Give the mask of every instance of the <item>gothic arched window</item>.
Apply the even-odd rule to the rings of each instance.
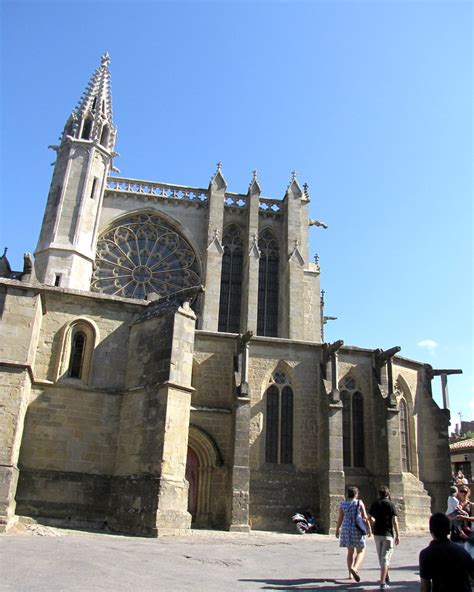
[[[343,433],[343,464],[347,467],[365,467],[364,410],[363,394],[357,388],[355,381],[350,375],[343,380],[342,384],[345,389],[341,391],[341,399],[343,407],[342,413]]]
[[[86,347],[86,334],[82,331],[78,331],[73,333],[70,356],[68,372],[68,376],[71,378],[81,378],[83,365],[84,355]]]
[[[108,148],[109,136],[109,125],[105,124],[102,129],[100,141],[100,144],[105,147]]]
[[[81,139],[89,140],[91,135],[92,127],[92,119],[93,118],[87,117],[84,122],[81,137]]]
[[[193,248],[185,238],[179,234],[173,226],[155,214],[140,213],[130,216],[117,222],[98,238],[95,265],[91,286],[92,291],[131,298],[145,299],[147,295],[153,293],[161,297],[167,296],[187,288],[198,286],[201,282],[200,265]]]
[[[218,331],[239,333],[240,329],[240,317],[242,274],[243,250],[243,242],[240,230],[237,225],[233,224],[225,230],[223,237],[223,241],[224,252],[222,262],[221,285],[220,296],[219,319]]]
[[[351,441],[352,437],[351,435],[352,431],[351,426],[351,405],[350,394],[346,391],[341,391],[341,399],[343,406],[343,453],[343,462],[344,466],[351,466]]]
[[[278,304],[279,282],[279,254],[278,243],[274,235],[270,229],[265,229],[260,236],[258,243],[258,247],[260,251],[259,270],[258,299],[257,334],[276,337],[278,332]]]
[[[279,464],[291,464],[293,461],[293,391],[289,383],[287,376],[282,372],[275,372],[271,379],[272,384],[268,388],[266,392],[265,453],[265,462]]]
[[[402,471],[406,472],[410,471],[409,444],[409,426],[407,409],[407,405],[405,399],[401,399],[399,404],[400,432],[401,453],[401,457]]]
[[[55,375],[55,380],[72,379],[78,380],[85,384],[88,384],[92,366],[93,355],[98,339],[98,328],[91,320],[84,318],[78,318],[69,323],[62,328],[60,332],[60,348],[61,354],[57,359],[57,363]]]
[[[364,458],[364,418],[363,397],[360,392],[354,392],[352,399],[352,417],[353,435],[352,439],[353,445],[353,465],[356,467],[362,467],[365,465]]]

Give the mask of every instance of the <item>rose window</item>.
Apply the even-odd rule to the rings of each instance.
[[[92,278],[91,291],[132,298],[144,299],[149,293],[155,293],[160,297],[167,296],[183,289],[200,285],[200,267],[194,251],[190,245],[172,226],[156,215],[139,214],[120,221],[113,227],[107,230],[98,240],[94,272]]]

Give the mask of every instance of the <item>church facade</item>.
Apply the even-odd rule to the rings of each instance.
[[[358,485],[364,498],[371,501],[379,484],[388,484],[400,509],[402,528],[408,530],[426,526],[430,510],[443,510],[450,473],[448,434],[449,412],[436,404],[431,393],[432,376],[450,373],[400,356],[398,346],[386,351],[323,341],[324,316],[319,264],[308,257],[308,228],[322,224],[308,217],[309,193],[293,172],[283,199],[264,198],[255,172],[245,193],[229,193],[220,163],[207,189],[124,178],[113,174],[115,134],[110,87],[109,57],[105,55],[64,129],[59,146],[38,244],[33,258],[26,254],[24,271],[12,272],[5,254],[0,260],[0,309],[2,333],[0,357],[0,528],[7,529],[22,515],[151,536],[182,533],[193,527],[219,528],[244,532],[253,529],[287,529],[296,510],[311,509],[325,533],[334,528],[339,504],[348,485]]]

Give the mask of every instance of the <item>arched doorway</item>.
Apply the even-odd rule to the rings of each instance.
[[[186,471],[186,478],[189,484],[188,497],[188,510],[192,517],[192,523],[196,526],[207,527],[211,526],[212,520],[211,495],[212,488],[213,474],[216,467],[222,465],[222,460],[217,447],[212,438],[203,430],[191,424],[189,430],[188,449]]]
[[[192,517],[192,522],[195,523],[197,518],[198,504],[199,478],[199,460],[197,454],[192,448],[188,447],[187,458],[186,471],[185,475],[189,485],[188,494],[188,511]]]

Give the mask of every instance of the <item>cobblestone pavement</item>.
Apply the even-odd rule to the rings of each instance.
[[[0,590],[20,592],[90,591],[137,592],[160,591],[173,592],[272,591],[345,591],[377,590],[378,564],[373,542],[369,541],[359,584],[345,582],[345,549],[340,549],[334,536],[285,534],[253,531],[250,535],[210,531],[195,531],[189,536],[152,539],[58,529],[37,525],[23,526],[11,533],[0,535]],[[428,532],[404,537],[393,554],[390,591],[414,591],[419,589],[418,568],[418,553],[430,540]]]

